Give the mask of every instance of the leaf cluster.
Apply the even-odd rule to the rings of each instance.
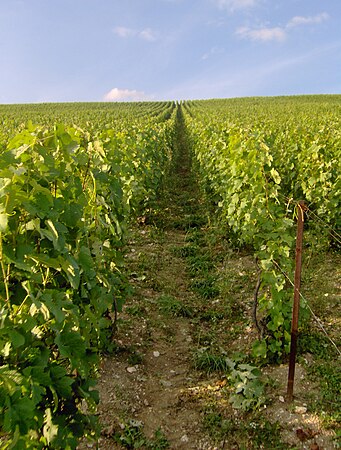
[[[29,124],[12,138],[1,152],[0,169],[0,426],[4,433],[4,448],[76,448],[79,437],[96,432],[95,406],[98,401],[95,378],[101,349],[110,349],[113,330],[113,318],[123,302],[127,291],[127,282],[122,269],[123,259],[121,250],[128,218],[155,194],[167,165],[168,135],[172,129],[172,124],[158,119],[140,119],[140,125],[126,123],[126,129],[101,128],[92,134],[78,127],[68,127],[61,123],[48,127]]]

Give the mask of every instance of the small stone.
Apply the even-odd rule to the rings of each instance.
[[[138,376],[137,379],[137,381],[142,382],[146,382],[147,381],[147,377],[143,376]]]
[[[283,396],[279,396],[279,401],[283,403],[285,402],[285,400]]]
[[[111,425],[107,427],[103,429],[102,428],[101,434],[105,436],[112,436],[114,433],[115,432],[114,425]],[[95,445],[93,444],[90,445],[92,446],[88,448],[91,448]]]
[[[171,387],[172,385],[173,384],[169,381],[165,380],[162,380],[159,382],[163,385],[161,386],[167,387]]]
[[[158,351],[154,351],[153,354],[154,357],[159,357],[160,356],[160,352]]]
[[[183,435],[181,438],[181,442],[184,443],[188,443],[189,441],[189,439],[187,435]]]
[[[143,422],[138,420],[132,419],[129,421],[129,425],[136,428],[142,428],[144,424],[143,423]]]
[[[305,414],[307,412],[307,408],[302,406],[296,406],[295,409],[295,413],[300,414]]]
[[[128,373],[132,373],[137,372],[137,368],[135,367],[129,367],[126,369]]]

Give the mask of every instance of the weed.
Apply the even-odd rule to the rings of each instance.
[[[206,410],[204,414],[204,428],[215,441],[219,441],[223,443],[225,448],[253,449],[284,450],[290,448],[281,441],[281,425],[277,422],[271,423],[263,418],[255,418],[252,416],[245,417],[245,420],[240,420],[235,417],[228,417],[225,412],[219,410],[214,407]]]
[[[334,349],[330,344],[326,337],[319,333],[309,330],[301,334],[298,343],[299,354],[309,353],[313,354],[315,358],[314,364],[307,368],[308,374],[311,379],[319,382],[319,390],[320,396],[311,407],[321,416],[326,426],[336,427],[337,422],[341,422],[341,399],[339,393],[341,382],[341,373],[340,366],[334,363],[337,357]]]
[[[204,418],[203,422],[204,428],[209,434],[217,440],[223,440],[227,435],[232,434],[236,432],[238,428],[236,424],[233,419],[225,417],[222,413],[214,409],[210,409],[205,411]]]
[[[215,284],[216,282],[216,277],[212,275],[208,275],[206,278],[196,279],[192,280],[191,284],[191,288],[196,292],[202,297],[205,299],[210,299],[214,298],[218,296],[220,292],[218,288],[217,288]]]
[[[261,379],[261,372],[257,367],[246,364],[241,364],[237,365],[234,361],[230,360],[228,363],[231,370],[229,377],[233,390],[233,392],[230,397],[230,401],[233,407],[233,408],[245,411],[256,409],[265,402],[264,390],[265,386]]]
[[[226,372],[230,371],[229,360],[224,354],[220,354],[212,353],[207,347],[203,347],[198,350],[194,353],[194,365],[196,369],[204,371],[208,373],[217,372]]]
[[[327,363],[323,361],[313,366],[308,369],[308,375],[319,382],[320,388],[320,394],[321,398],[315,402],[313,408],[325,418],[326,425],[334,426],[336,423],[341,421],[341,399],[340,395],[341,377],[341,371],[339,366],[333,361]]]
[[[246,429],[249,436],[250,442],[252,442],[255,447],[261,449],[282,450],[288,449],[288,444],[284,444],[281,440],[281,427],[278,422],[272,423],[267,420],[261,419],[256,420],[252,422],[252,421],[247,423]]]
[[[325,336],[320,333],[315,332],[311,330],[307,330],[300,334],[298,341],[298,354],[311,353],[316,357],[325,360],[329,360],[333,358],[333,348],[328,340]]]
[[[138,317],[144,317],[146,314],[146,310],[143,306],[139,305],[133,305],[135,306],[126,307],[124,311],[130,315]]]
[[[149,448],[152,450],[160,450],[169,448],[169,443],[162,430],[159,427],[154,434],[154,439],[149,441]]]
[[[196,255],[196,254],[198,251],[198,247],[194,245],[186,245],[184,246],[178,247],[174,247],[172,250],[175,255],[182,258],[188,258],[188,257]]]
[[[129,364],[134,365],[141,364],[143,360],[143,356],[136,350],[135,346],[120,346],[116,345],[115,352],[116,356],[122,355],[127,360]]]
[[[192,256],[188,258],[189,268],[189,273],[191,277],[198,276],[196,275],[203,274],[208,274],[213,268],[214,270],[214,265],[211,259],[208,255],[195,255],[197,256]]]
[[[193,309],[187,306],[182,302],[169,295],[161,295],[158,300],[160,310],[164,313],[170,315],[178,317],[193,317]]]
[[[152,439],[148,439],[143,432],[143,427],[142,423],[134,420],[130,420],[129,424],[124,427],[123,431],[115,434],[114,436],[114,440],[123,447],[130,449],[138,449],[140,448],[154,450],[161,450],[169,448],[169,444],[164,434],[161,429],[156,430]]]
[[[198,246],[200,246],[203,244],[204,244],[203,234],[201,230],[196,229],[192,229],[187,233],[186,238],[186,242],[194,243]]]
[[[224,312],[219,311],[212,309],[207,309],[199,314],[198,316],[201,321],[216,322],[225,318],[225,316]]]
[[[172,224],[172,227],[175,229],[182,230],[186,231],[192,228],[196,228],[198,222],[190,216],[182,216],[184,217],[175,218]]]
[[[216,341],[216,337],[215,333],[211,330],[209,332],[205,333],[201,332],[203,331],[201,329],[194,337],[197,342],[197,344],[198,346],[207,348],[212,345]]]
[[[131,355],[130,355],[128,359],[128,363],[131,365],[137,365],[142,363],[143,361],[143,356],[139,353],[137,351],[133,351]]]

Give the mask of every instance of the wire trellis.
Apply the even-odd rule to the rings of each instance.
[[[302,293],[300,291],[300,296],[307,306],[314,319],[325,335],[336,350],[340,358],[341,354],[340,350],[334,341],[329,335],[325,328],[323,323],[320,318],[317,317],[317,316],[312,309],[310,305],[308,300],[304,297]],[[277,262],[273,260],[273,264],[278,268],[285,277],[287,280],[291,285],[291,286],[295,288],[295,286],[293,282],[283,269],[281,268]]]

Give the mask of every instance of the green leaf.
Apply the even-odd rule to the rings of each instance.
[[[271,175],[275,183],[279,185],[281,182],[281,178],[278,172],[273,167],[270,172]]]
[[[94,278],[96,275],[96,271],[94,270],[95,266],[94,261],[91,255],[90,249],[84,246],[82,246],[79,253],[78,257],[78,261],[82,269],[86,275],[90,278]]]
[[[0,213],[0,232],[6,232],[8,225],[8,217],[6,213]]]
[[[11,343],[14,349],[16,349],[21,346],[24,345],[25,341],[25,338],[20,333],[13,329],[11,330],[12,329],[8,330],[8,333],[11,340]]]
[[[62,268],[66,275],[73,289],[78,289],[80,281],[80,276],[79,267],[76,261],[71,255],[67,255],[65,258],[61,256],[60,255],[58,259],[60,263]]]
[[[73,331],[64,331],[56,335],[55,342],[58,346],[60,352],[62,357],[73,358],[75,357],[80,360],[85,353],[86,348],[85,343],[81,336],[79,332]]]
[[[53,425],[51,409],[49,407],[45,412],[45,417],[43,430],[43,434],[49,446],[51,444],[58,433],[58,426],[54,424]]]
[[[9,186],[12,180],[9,178],[0,178],[0,197],[5,196],[7,192],[7,186]],[[3,156],[2,154],[1,156]]]
[[[22,374],[21,374],[15,370],[9,369],[8,365],[4,366],[0,366],[0,376],[1,386],[5,387],[5,389],[10,393],[8,394],[13,394],[15,391],[17,386],[19,386],[22,384],[23,378]]]
[[[56,390],[60,397],[65,398],[71,398],[73,393],[72,386],[74,384],[74,380],[69,377],[65,376],[56,380],[54,383],[55,390]]]
[[[259,358],[266,358],[267,354],[267,346],[265,341],[259,341],[259,340],[255,342],[252,347],[252,353],[254,357]]]
[[[51,293],[44,293],[42,297],[39,299],[46,305],[49,310],[55,317],[55,318],[58,323],[62,323],[65,317],[65,312],[63,308],[64,308],[66,302],[62,299],[60,298],[56,298],[56,296],[53,297]]]

